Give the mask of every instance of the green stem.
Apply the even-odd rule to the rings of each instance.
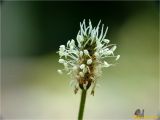
[[[85,107],[86,96],[87,90],[82,90],[81,97],[80,105],[79,109],[78,120],[83,120],[84,107]]]

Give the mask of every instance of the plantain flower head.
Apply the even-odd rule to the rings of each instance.
[[[102,69],[105,68],[112,66],[113,64],[107,62],[105,58],[112,57],[113,57],[115,62],[116,61],[120,58],[120,55],[115,55],[114,52],[116,50],[117,46],[114,44],[109,44],[110,40],[105,38],[107,33],[108,27],[104,30],[104,24],[100,27],[101,20],[96,27],[93,27],[91,22],[89,19],[89,25],[87,26],[84,19],[83,23],[80,23],[80,29],[77,35],[76,40],[72,39],[68,41],[66,45],[60,45],[59,50],[58,52],[60,57],[58,62],[64,65],[64,69],[60,70],[56,70],[61,74],[65,71],[69,75],[71,76],[73,80],[71,84],[74,86],[74,91],[76,94],[79,88],[83,90],[83,89],[88,90],[91,86],[91,94],[94,95],[94,90],[96,86],[97,80],[101,75],[102,73]]]

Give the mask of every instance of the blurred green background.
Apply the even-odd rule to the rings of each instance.
[[[97,25],[98,21],[101,19],[104,24],[109,27],[107,38],[111,40],[111,43],[116,43],[118,47],[116,52],[122,56],[116,65],[107,69],[104,69],[103,74],[99,81],[102,87],[96,89],[94,98],[88,93],[84,117],[87,120],[129,120],[133,115],[136,109],[144,109],[146,115],[156,115],[160,114],[160,107],[159,102],[160,98],[159,85],[160,87],[158,67],[159,69],[159,35],[159,2],[150,1],[133,2],[110,2],[50,2],[52,1],[45,2],[41,1],[33,2],[20,2],[12,1],[5,2],[1,2],[2,38],[1,43],[2,63],[1,88],[2,86],[1,105],[1,115],[4,120],[11,120],[9,119],[22,120],[26,119],[33,120],[35,119],[40,120],[75,120],[77,117],[80,96],[80,92],[75,96],[73,92],[73,88],[68,85],[70,80],[69,76],[57,74],[57,69],[63,68],[58,62],[58,55],[56,52],[61,44],[65,44],[70,39],[75,39],[79,29],[79,22],[83,21],[83,19],[91,19],[93,25]]]

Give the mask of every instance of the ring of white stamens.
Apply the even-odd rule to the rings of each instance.
[[[60,45],[59,50],[58,52],[60,57],[58,62],[64,65],[64,69],[63,70],[67,72],[67,74],[71,75],[75,80],[75,93],[77,92],[79,88],[79,83],[83,89],[88,89],[91,83],[92,89],[92,94],[94,94],[94,90],[97,82],[97,78],[102,74],[102,68],[107,67],[109,67],[113,65],[113,63],[111,64],[108,62],[106,58],[110,58],[111,57],[115,59],[114,62],[118,60],[120,57],[120,55],[114,55],[114,51],[116,50],[117,46],[116,44],[109,44],[110,40],[105,38],[108,30],[108,26],[104,31],[104,25],[103,23],[100,27],[101,21],[99,21],[98,25],[95,27],[93,27],[91,22],[89,19],[89,25],[87,26],[84,19],[84,21],[80,24],[80,30],[79,30],[77,35],[76,40],[72,39],[67,42],[67,45]],[[61,70],[57,70],[58,73],[62,74],[64,72]]]

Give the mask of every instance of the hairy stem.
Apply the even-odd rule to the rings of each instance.
[[[83,116],[85,104],[86,98],[87,90],[82,90],[81,97],[80,106],[79,107],[78,120],[83,120]]]

